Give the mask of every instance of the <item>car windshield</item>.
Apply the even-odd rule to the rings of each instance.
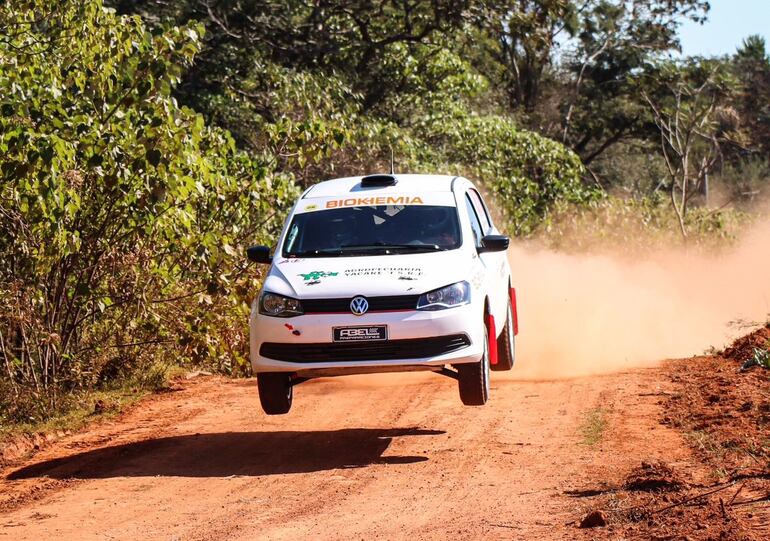
[[[361,206],[309,212],[295,215],[289,228],[283,251],[284,257],[322,257],[423,252],[450,250],[460,247],[461,239],[456,207],[421,205],[385,205],[381,206]]]

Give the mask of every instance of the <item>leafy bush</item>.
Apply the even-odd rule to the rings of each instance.
[[[199,361],[226,353],[233,364],[245,362],[243,323],[249,308],[244,301],[256,286],[256,276],[245,274],[241,253],[247,243],[269,239],[281,222],[282,213],[297,193],[290,176],[275,174],[265,163],[238,152],[228,133],[206,126],[198,113],[177,104],[170,93],[198,49],[202,27],[192,24],[151,35],[138,17],[118,17],[98,0],[74,1],[25,0],[0,6],[0,153],[3,157],[0,181],[0,343],[5,383],[11,389],[4,405],[22,416],[57,408],[61,392],[88,387],[129,373],[138,366],[152,366],[156,355]]]
[[[558,143],[534,133],[519,130],[511,120],[496,116],[483,116],[469,115],[450,123],[439,122],[433,126],[429,140],[444,152],[447,159],[469,170],[471,178],[478,179],[492,190],[497,205],[505,214],[509,222],[508,230],[515,235],[530,235],[559,203],[585,204],[600,197],[598,192],[585,186],[580,179],[584,168],[578,157]]]
[[[728,200],[745,205],[756,202],[767,201],[768,194],[766,187],[770,178],[770,165],[766,159],[754,157],[745,160],[726,164],[719,174],[714,176],[713,182],[724,192],[723,197]]]

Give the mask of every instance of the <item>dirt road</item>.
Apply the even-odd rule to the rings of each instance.
[[[300,386],[290,415],[270,418],[261,413],[254,382],[206,378],[184,383],[181,390],[149,399],[120,417],[59,441],[26,462],[5,470],[0,483],[0,539],[299,539],[303,538],[362,539],[479,539],[566,539],[595,536],[567,523],[581,519],[587,504],[570,492],[617,480],[640,461],[664,457],[668,461],[688,462],[689,454],[676,432],[659,424],[661,395],[668,383],[656,368],[622,374],[552,382],[519,382],[507,375],[493,379],[492,400],[483,408],[462,407],[453,381],[427,373],[314,381]]]

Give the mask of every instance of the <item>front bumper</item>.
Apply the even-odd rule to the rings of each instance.
[[[349,313],[311,314],[289,318],[278,318],[262,315],[253,310],[250,320],[250,354],[254,372],[294,372],[298,373],[323,372],[333,373],[336,368],[342,373],[370,372],[379,368],[397,370],[402,366],[405,370],[438,368],[444,365],[477,362],[482,357],[484,339],[482,310],[470,305],[436,311],[417,311],[371,312],[359,317]],[[394,358],[366,359],[373,356],[363,342],[339,343],[332,340],[332,327],[359,326],[370,326],[388,325],[388,343],[410,344],[408,340],[413,340],[415,356],[405,356],[402,348],[391,349]],[[451,338],[456,341],[462,336],[468,344],[443,354],[425,354],[431,352],[430,341]],[[338,361],[317,356],[319,345],[321,349],[340,352]],[[304,362],[294,362],[286,360],[293,344]],[[363,358],[357,358],[354,349],[361,348]],[[307,351],[316,352],[315,357],[306,355]],[[352,346],[349,350],[341,349],[348,345]]]

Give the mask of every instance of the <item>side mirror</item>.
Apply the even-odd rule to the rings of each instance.
[[[272,257],[270,254],[270,248],[267,246],[250,246],[246,251],[248,259],[253,262],[266,264],[270,264],[272,261]]]
[[[481,240],[481,246],[478,250],[479,253],[490,252],[500,252],[508,249],[510,242],[510,238],[503,235],[486,235]]]

